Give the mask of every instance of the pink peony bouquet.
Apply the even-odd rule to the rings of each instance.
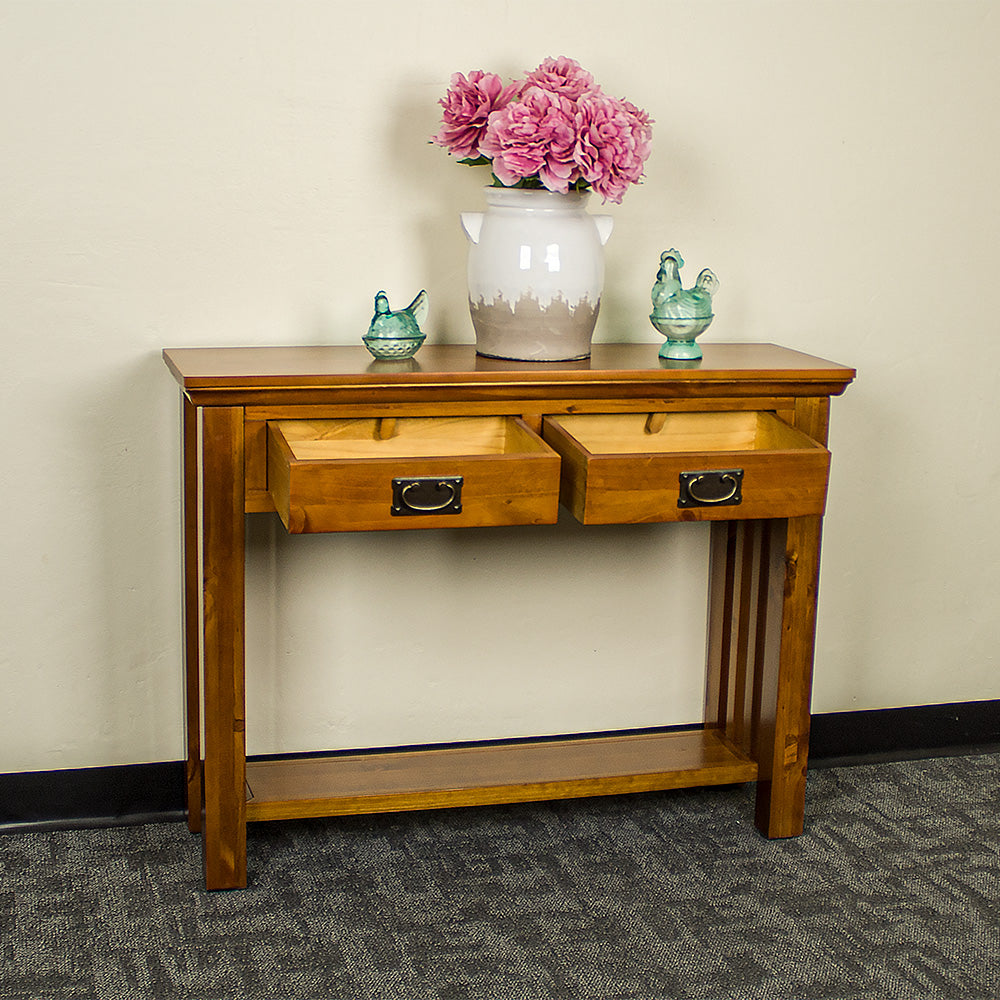
[[[448,92],[439,102],[443,109],[441,126],[432,140],[466,165],[491,165],[495,186],[541,188],[560,193],[593,189],[606,201],[620,203],[629,185],[639,182],[650,151],[653,118],[626,100],[607,96],[577,61],[564,57],[546,59],[522,80],[505,86],[499,76],[479,70],[453,74]]]

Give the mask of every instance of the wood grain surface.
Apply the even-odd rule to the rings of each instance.
[[[525,742],[256,762],[248,763],[248,820],[256,820],[393,811],[593,796],[750,781],[756,777],[757,765],[713,730],[698,730],[580,739]]]

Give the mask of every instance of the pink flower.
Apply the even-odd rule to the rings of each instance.
[[[540,187],[559,193],[592,187],[607,201],[620,202],[628,186],[639,181],[651,148],[651,117],[631,103],[606,96],[590,74],[574,60],[564,56],[546,59],[522,81],[504,86],[499,76],[479,70],[454,74],[444,99],[438,101],[443,109],[441,125],[432,140],[468,165],[490,164],[496,185]]]
[[[461,159],[474,158],[480,155],[479,145],[491,113],[505,107],[514,97],[517,91],[516,83],[504,87],[500,76],[479,70],[472,70],[467,78],[461,73],[452,74],[451,86],[444,98],[438,102],[444,109],[441,126],[432,141],[448,150],[450,154]]]
[[[645,161],[651,152],[652,120],[646,113],[627,101],[596,94],[584,96],[578,103],[575,118],[577,140],[574,152],[574,161],[582,176],[605,200],[620,203],[629,185],[638,182],[641,178]]]
[[[529,86],[518,99],[490,116],[488,127],[480,142],[481,153],[492,159],[493,172],[503,185],[510,186],[536,175],[547,190],[566,193],[570,184],[580,177],[574,161],[574,152],[577,142],[573,105],[568,99],[536,86]]]
[[[535,85],[556,94],[574,101],[586,93],[600,93],[600,88],[595,83],[592,75],[581,67],[575,60],[562,56],[556,59],[549,57],[526,77],[525,86]]]

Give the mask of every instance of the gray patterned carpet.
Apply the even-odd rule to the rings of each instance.
[[[810,777],[806,836],[768,843],[750,825],[750,788],[729,788],[535,805],[251,826],[251,886],[246,892],[206,894],[199,890],[199,844],[178,824],[0,836],[0,998],[297,998],[480,1000],[558,998],[879,1000],[1000,998],[1000,755],[983,755],[814,771]]]

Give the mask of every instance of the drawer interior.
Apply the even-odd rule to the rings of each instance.
[[[374,418],[276,421],[272,424],[280,433],[296,461],[333,461],[362,459],[486,456],[546,452],[546,446],[519,421],[506,417],[459,417],[407,418],[378,417]]]
[[[559,416],[557,423],[591,454],[691,453],[773,451],[823,448],[805,434],[766,411],[725,411],[727,412],[598,414]]]

